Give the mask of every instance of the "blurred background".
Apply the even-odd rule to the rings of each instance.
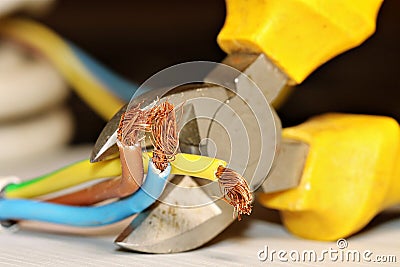
[[[48,11],[35,18],[65,38],[73,42],[108,67],[126,78],[139,84],[161,69],[182,62],[200,60],[221,61],[225,55],[216,44],[216,38],[224,22],[225,14],[225,4],[223,0],[186,1],[181,0],[168,1],[152,0],[148,1],[102,0],[88,0],[84,1],[58,0],[53,3]],[[284,127],[298,124],[314,115],[329,112],[342,112],[387,115],[400,120],[400,71],[398,65],[400,61],[399,43],[400,39],[400,0],[385,0],[381,9],[378,20],[376,33],[361,46],[343,54],[330,61],[309,76],[305,82],[296,88],[290,98],[278,111]],[[71,143],[77,144],[94,142],[106,122],[93,112],[74,92],[70,92],[67,98],[67,106],[71,107],[74,121],[76,125]]]

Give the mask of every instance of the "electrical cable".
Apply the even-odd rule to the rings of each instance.
[[[77,185],[92,180],[108,177],[115,177],[121,175],[121,165],[119,157],[110,160],[92,163],[88,160],[85,160],[77,162],[45,175],[17,184],[10,184],[5,188],[4,193],[6,198],[32,198],[44,195]],[[177,175],[186,175],[215,181],[217,178],[215,174],[219,166],[227,166],[226,162],[222,160],[198,155],[191,154],[177,153],[175,158],[171,163],[171,173]],[[152,156],[152,152],[144,152],[142,155],[144,170],[146,174],[148,171],[148,164]]]
[[[152,137],[151,139],[154,146],[152,157],[152,161],[158,169],[162,171],[175,158],[178,144],[178,139],[176,127],[176,120],[174,106],[167,102],[159,102],[150,109],[143,110],[138,107],[132,108],[124,113],[121,117],[120,122],[118,127],[117,142],[120,153],[120,157],[122,169],[122,173],[121,177],[103,181],[78,191],[47,200],[49,202],[73,205],[90,205],[112,198],[120,198],[134,193],[142,183],[143,177],[143,165],[140,141],[138,136],[139,132],[143,131],[152,132]]]
[[[100,115],[105,119],[108,120],[125,104],[111,92],[106,89],[112,90],[114,88],[108,88],[87,69],[76,55],[74,51],[83,57],[82,53],[77,52],[77,48],[73,51],[65,41],[51,30],[33,21],[25,19],[6,19],[0,25],[0,34],[6,36],[38,51],[46,57],[60,72],[72,86],[80,97]],[[97,74],[98,72],[101,67],[97,67]],[[104,67],[101,72],[104,74]],[[113,84],[117,87],[117,82]],[[110,81],[109,76],[107,80]]]
[[[114,93],[120,98],[128,102],[131,100],[134,94],[138,87],[137,85],[117,75],[109,70],[100,63],[86,53],[81,49],[75,45],[70,42],[67,42],[71,49],[80,60],[91,73],[93,75],[101,81],[108,89]]]
[[[143,181],[144,172],[141,148],[140,143],[133,146],[124,147],[119,142],[120,157],[122,169],[122,175],[113,179],[106,180],[80,190],[54,198],[45,200],[49,202],[70,205],[77,205],[81,206],[88,205],[92,205],[108,199],[125,197],[134,193],[138,190]]]
[[[65,205],[82,206],[90,206],[108,199],[119,198],[122,196],[126,196],[130,195],[136,191],[139,187],[138,183],[133,179],[127,181],[120,176],[112,179],[106,180],[85,188],[74,192],[56,197],[55,198],[45,199],[46,202],[61,204]]]
[[[48,203],[34,200],[14,199],[0,199],[0,220],[28,220],[41,221],[72,226],[89,227],[100,226],[114,223],[134,214],[141,212],[156,201],[163,191],[172,168],[168,165],[166,169],[162,172],[156,168],[152,162],[149,162],[149,171],[142,187],[134,194],[122,200],[101,206],[91,207],[77,207]]]
[[[108,177],[112,177],[121,175],[121,164],[119,159],[115,159],[107,161],[92,163],[87,159],[72,164],[55,171],[18,184],[11,184],[6,187],[4,193],[6,198],[30,198],[48,194],[54,192],[96,179]]]

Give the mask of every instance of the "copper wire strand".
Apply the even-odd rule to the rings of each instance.
[[[139,141],[138,139],[140,131],[148,131],[150,124],[148,123],[149,111],[140,109],[140,103],[137,106],[130,109],[123,114],[120,121],[117,134],[118,139],[123,145],[130,146],[137,144]]]
[[[250,215],[252,209],[252,205],[253,197],[250,191],[249,185],[245,179],[239,174],[231,169],[219,166],[216,173],[222,194],[223,194],[223,200],[234,207],[234,212],[236,212],[238,216],[238,219],[240,222],[242,214]]]
[[[148,118],[151,122],[151,140],[154,147],[152,160],[154,164],[159,170],[163,171],[168,165],[168,163],[174,160],[176,155],[179,143],[174,105],[167,101],[160,103],[158,102],[156,106],[152,109],[151,116]]]

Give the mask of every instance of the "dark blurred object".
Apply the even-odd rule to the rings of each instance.
[[[41,20],[63,36],[74,42],[112,69],[129,79],[140,83],[156,72],[168,66],[185,61],[200,60],[221,61],[225,55],[219,48],[216,42],[216,37],[224,22],[225,16],[225,4],[223,0],[191,1],[165,1],[155,0],[135,2],[122,0],[106,1],[73,1],[59,0],[52,12]],[[296,88],[295,92],[279,112],[284,126],[297,124],[313,115],[331,111],[388,115],[400,120],[400,81],[396,78],[400,76],[400,71],[397,65],[400,61],[399,43],[400,37],[400,1],[386,0],[383,5],[378,20],[377,33],[363,45],[332,60],[314,73],[301,85]],[[94,141],[105,123],[86,107],[76,96],[71,101],[77,115],[78,127],[75,142]]]

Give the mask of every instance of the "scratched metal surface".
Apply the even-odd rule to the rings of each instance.
[[[236,222],[212,242],[199,249],[190,252],[167,255],[157,255],[134,253],[119,250],[112,242],[117,233],[128,224],[128,219],[112,227],[104,228],[93,231],[80,231],[80,234],[69,235],[60,233],[59,230],[68,231],[66,228],[62,229],[49,225],[34,224],[26,225],[19,231],[14,233],[8,232],[0,233],[0,266],[151,266],[155,265],[162,266],[250,266],[256,265],[263,266],[371,266],[398,266],[400,259],[400,209],[394,209],[378,216],[365,230],[347,240],[349,249],[362,251],[369,250],[373,253],[372,257],[379,255],[395,255],[398,263],[382,264],[370,262],[332,262],[327,256],[323,262],[306,261],[296,262],[282,262],[274,254],[274,259],[269,258],[263,262],[258,259],[257,253],[267,245],[269,252],[283,250],[288,252],[295,250],[301,252],[305,250],[315,250],[318,255],[324,251],[330,249],[339,250],[335,242],[318,242],[296,238],[289,234],[280,223],[278,214],[256,205],[253,215],[245,218],[240,222]],[[35,159],[27,160],[23,168],[9,164],[0,167],[0,173],[14,173],[26,178],[45,172],[87,156],[90,149],[89,145],[77,148],[62,150],[49,155],[43,160],[39,161]]]

